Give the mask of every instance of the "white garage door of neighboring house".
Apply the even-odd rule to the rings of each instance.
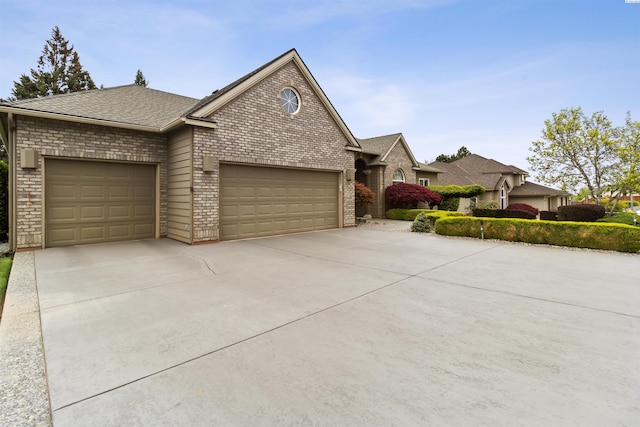
[[[156,165],[151,165],[71,160],[47,159],[45,163],[45,246],[50,247],[149,238],[155,237],[156,212]]]
[[[227,240],[335,228],[339,227],[339,174],[332,172],[224,164],[220,167],[220,240]]]

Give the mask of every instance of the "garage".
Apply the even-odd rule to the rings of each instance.
[[[222,164],[220,170],[220,240],[229,240],[335,228],[339,227],[339,173],[322,171],[278,168],[227,164]]]
[[[156,165],[53,159],[46,159],[45,166],[45,246],[50,247],[151,238],[156,236]]]

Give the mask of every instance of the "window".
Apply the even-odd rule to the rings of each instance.
[[[419,178],[418,180],[419,185],[424,186],[429,186],[429,179],[427,178]]]
[[[280,94],[280,98],[282,105],[286,111],[290,114],[296,114],[300,109],[300,97],[298,93],[294,89],[289,87],[285,87]]]
[[[506,189],[504,185],[502,185],[500,191],[500,208],[502,209],[506,209],[507,205],[507,193]]]
[[[393,176],[392,180],[394,185],[400,183],[404,183],[405,181],[405,176],[402,170],[400,169],[396,169],[393,175]]]

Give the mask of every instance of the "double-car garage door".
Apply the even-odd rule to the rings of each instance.
[[[54,159],[47,159],[45,165],[45,246],[50,247],[149,238],[156,237],[156,166],[152,165]],[[223,164],[220,169],[220,240],[228,240],[334,228],[339,227],[339,173],[332,172]]]
[[[324,229],[337,228],[339,223],[339,188],[338,173],[321,171],[275,168],[228,164],[222,164],[220,170],[220,239],[228,240]]]
[[[45,246],[49,247],[148,238],[155,238],[156,210],[156,166],[151,165],[52,159],[47,159],[45,165]]]

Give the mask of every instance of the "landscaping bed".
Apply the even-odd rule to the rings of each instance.
[[[640,228],[624,224],[612,223],[594,223],[563,221],[555,221],[491,218],[465,217],[445,217],[435,222],[435,232],[442,235],[471,237],[540,244],[546,244],[562,246],[609,250],[623,252],[636,253],[640,252]]]

